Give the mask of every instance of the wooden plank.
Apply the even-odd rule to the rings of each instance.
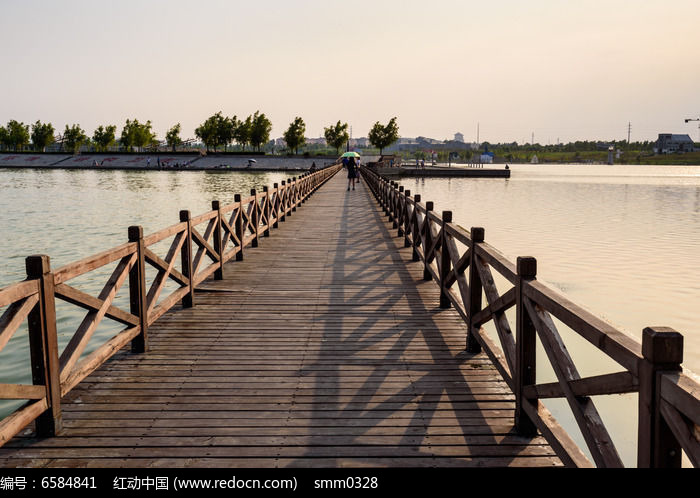
[[[135,254],[138,246],[134,243],[127,243],[85,258],[77,262],[66,265],[54,271],[54,285],[58,285],[76,277],[121,259],[126,258]]]
[[[678,410],[691,420],[696,425],[700,425],[700,382],[686,374],[680,373],[665,373],[661,375],[660,395],[662,399]]]
[[[39,292],[39,282],[37,279],[33,279],[14,284],[0,289],[0,308],[4,307]]]
[[[75,367],[69,371],[62,383],[61,388],[61,396],[65,395],[82,380],[122,348],[130,341],[140,333],[140,327],[137,326],[124,330],[115,336],[85,358],[79,361]]]
[[[7,442],[25,427],[48,409],[48,404],[45,397],[43,400],[31,402],[4,418],[0,423],[0,447]]]
[[[697,425],[690,423],[672,406],[663,399],[660,404],[660,411],[666,423],[670,428],[678,442],[695,468],[700,467],[700,429]]]
[[[31,295],[16,302],[12,303],[0,318],[0,350],[2,350],[13,335],[30,312],[39,301],[39,295]]]
[[[641,349],[641,344],[618,330],[611,325],[537,281],[532,281],[523,286],[525,295],[599,349],[626,369],[636,377],[638,376],[638,363],[642,360]]]
[[[103,301],[66,284],[61,284],[55,287],[55,291],[56,297],[60,298],[65,301],[77,306],[81,307],[89,311],[99,311],[103,305]],[[128,326],[139,325],[139,318],[114,306],[110,305],[105,311],[105,316],[118,322]]]
[[[145,260],[157,270],[164,272],[171,278],[181,285],[189,285],[188,279],[174,267],[174,257],[179,251],[184,240],[184,233],[180,232],[174,240],[171,247],[173,252],[169,251],[165,259],[160,258],[156,253],[149,249],[145,249]]]
[[[574,380],[568,383],[574,396],[589,396],[619,394],[634,392],[638,391],[638,381],[628,372],[618,372],[620,373],[607,374]],[[560,385],[557,381],[557,383],[551,383],[526,386],[524,390],[525,396],[532,399],[537,398],[554,398],[566,396]]]
[[[155,233],[144,236],[144,244],[147,248],[165,239],[173,236],[179,233],[184,232],[187,228],[187,222],[180,222]]]
[[[42,399],[46,396],[46,390],[45,386],[26,385],[16,384],[0,384],[0,399],[31,399],[35,400]]]

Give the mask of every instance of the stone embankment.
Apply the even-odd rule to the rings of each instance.
[[[49,168],[72,169],[121,169],[184,170],[252,170],[265,171],[292,170],[305,171],[310,169],[313,163],[318,168],[331,164],[336,160],[331,157],[301,157],[245,155],[209,155],[211,156],[172,154],[85,154],[76,155],[52,154],[0,153],[0,168]]]

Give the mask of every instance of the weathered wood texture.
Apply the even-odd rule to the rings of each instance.
[[[125,348],[87,377],[62,399],[63,428],[57,437],[41,439],[23,433],[0,449],[1,466],[166,466],[170,467],[243,466],[263,467],[326,466],[560,466],[561,462],[542,436],[522,437],[513,432],[515,397],[485,354],[466,354],[464,346],[467,328],[456,309],[440,309],[440,288],[424,280],[423,266],[411,262],[412,256],[371,197],[364,181],[348,192],[342,171],[308,200],[300,214],[267,214],[293,192],[277,191],[270,205],[258,206],[246,218],[259,218],[257,249],[246,248],[244,259],[214,266],[224,278],[204,280],[195,291],[193,308],[178,305],[148,326],[148,352],[135,355]],[[239,240],[243,235],[235,218],[211,230]],[[270,237],[259,237],[271,222],[280,226]],[[168,257],[159,266],[171,267]]]

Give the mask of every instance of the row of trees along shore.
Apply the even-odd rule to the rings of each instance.
[[[84,146],[91,146],[96,152],[106,152],[111,147],[119,145],[129,151],[158,148],[161,144],[152,129],[151,121],[142,122],[127,119],[118,139],[116,125],[99,125],[90,138],[78,124],[66,125],[62,134],[58,134],[51,123],[34,122],[31,126],[11,119],[6,126],[0,126],[0,143],[6,150],[21,151],[25,150],[42,151],[56,142],[60,143],[62,152],[77,153]],[[257,111],[243,120],[235,116],[227,117],[218,112],[205,120],[195,131],[196,136],[208,151],[217,151],[221,146],[225,150],[235,142],[243,152],[249,146],[258,153],[269,141],[272,124],[265,114]],[[368,133],[369,142],[381,151],[399,139],[398,128],[395,116],[386,125],[376,122]],[[283,138],[289,151],[298,154],[300,148],[306,144],[306,126],[302,117],[296,117],[283,134]],[[348,123],[337,122],[324,128],[324,134],[327,144],[335,149],[336,155],[349,140]],[[185,143],[181,137],[181,124],[177,123],[165,133],[165,144],[174,151]]]

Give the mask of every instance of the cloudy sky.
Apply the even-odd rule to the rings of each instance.
[[[0,0],[0,124],[15,119],[28,123],[39,120],[52,122],[57,129],[78,122],[90,135],[98,125],[115,124],[120,130],[126,119],[151,120],[160,138],[170,126],[180,121],[184,138],[194,137],[193,129],[216,111],[240,118],[261,110],[273,121],[273,136],[280,136],[296,115],[306,120],[308,137],[321,136],[324,127],[340,119],[351,124],[354,137],[365,136],[373,123],[397,116],[401,136],[451,138],[458,131],[468,140],[480,139],[495,142],[529,142],[534,132],[535,141],[543,144],[585,139],[626,139],[629,122],[632,140],[652,140],[661,132],[688,133],[698,141],[697,123],[684,124],[684,118],[700,117],[700,0],[582,0],[575,2],[560,0],[354,0],[350,1],[322,0],[91,0]]]

